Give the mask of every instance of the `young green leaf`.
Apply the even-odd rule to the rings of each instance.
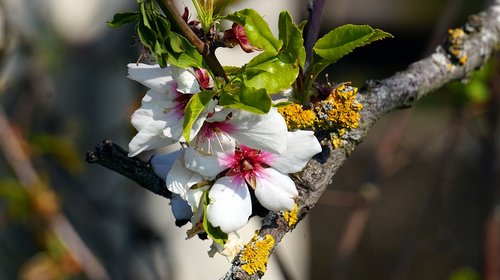
[[[139,22],[136,29],[138,36],[142,43],[151,53],[161,67],[165,67],[169,64],[175,65],[184,68],[191,67],[206,68],[202,56],[198,53],[193,45],[185,38],[171,30],[171,26],[168,20],[161,14],[160,14],[154,1],[150,1],[138,0],[140,9]]]
[[[227,16],[226,19],[234,21],[244,26],[246,36],[252,45],[265,51],[277,53],[281,48],[282,42],[274,36],[269,27],[267,23],[258,12],[252,9],[244,9]]]
[[[136,22],[139,20],[139,13],[137,12],[126,12],[124,13],[118,13],[114,15],[112,20],[111,21],[107,21],[106,23],[109,27],[116,28],[117,28],[129,23]]]
[[[245,77],[246,85],[252,87],[260,89],[265,89],[270,94],[274,94],[290,87],[295,80],[298,74],[299,68],[298,61],[292,64],[288,63],[290,60],[283,60],[282,56],[274,54],[270,52],[264,52],[252,59],[246,66],[242,75]]]
[[[272,105],[272,101],[265,89],[257,89],[252,87],[248,87],[245,85],[241,85],[239,93],[239,97],[240,103],[246,107],[248,111],[254,112],[259,114],[268,113]]]
[[[391,34],[380,29],[374,29],[374,33],[370,38],[364,45],[370,44],[371,43],[375,41],[387,38],[393,38],[395,37]]]
[[[293,64],[298,61],[300,66],[303,68],[304,66],[306,55],[304,46],[304,42],[301,29],[296,25],[294,23],[291,16],[287,11],[282,11],[279,16],[278,26],[279,32],[279,38],[283,43],[282,49],[280,53],[280,60],[284,61],[290,64]]]
[[[318,40],[313,48],[314,52],[322,59],[329,61],[332,64],[356,48],[369,43],[369,40],[375,32],[369,25],[356,25],[348,24],[334,29]]]
[[[208,236],[215,242],[220,243],[218,244],[224,245],[228,239],[228,235],[221,230],[220,227],[215,227],[211,225],[207,218],[207,207],[210,202],[209,196],[209,192],[205,191],[203,194],[203,202],[204,207],[203,222],[203,227]]]
[[[271,107],[272,103],[271,99],[264,89],[256,89],[252,87],[249,87],[242,83],[241,83],[239,88],[237,92],[231,92],[225,91],[220,94],[219,103],[221,106],[234,108],[244,110],[258,114],[263,114],[268,113]]]
[[[185,108],[184,114],[183,131],[183,135],[186,141],[189,142],[191,135],[191,130],[194,123],[198,118],[205,108],[209,103],[215,94],[215,91],[203,91],[193,95],[187,104]]]

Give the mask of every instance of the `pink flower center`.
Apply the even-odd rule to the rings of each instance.
[[[257,150],[241,145],[240,149],[236,150],[234,155],[232,155],[229,161],[229,170],[226,176],[236,176],[240,178],[244,178],[247,183],[255,189],[255,179],[260,176],[262,169],[268,167],[269,157],[273,155],[264,151]]]
[[[209,139],[214,137],[216,133],[229,133],[233,130],[233,126],[229,123],[225,122],[209,122],[205,121],[199,133],[202,138]]]
[[[191,94],[185,94],[178,92],[178,96],[174,99],[175,104],[172,110],[174,110],[175,114],[180,118],[184,115],[185,108],[187,104],[193,95]]]

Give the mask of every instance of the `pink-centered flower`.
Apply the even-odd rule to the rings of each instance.
[[[306,165],[310,158],[321,151],[321,146],[312,131],[287,132],[286,150],[281,154],[274,154],[269,152],[253,149],[243,145],[228,153],[221,154],[217,157],[211,157],[212,162],[205,163],[222,169],[209,192],[210,203],[207,208],[207,218],[212,225],[220,227],[223,232],[232,232],[244,226],[252,212],[251,196],[249,187],[253,189],[258,200],[265,208],[273,211],[292,210],[294,206],[294,200],[298,193],[295,184],[287,174],[301,171]]]
[[[232,153],[237,145],[244,145],[251,148],[271,152],[277,154],[283,153],[287,146],[287,129],[286,124],[282,116],[278,113],[276,109],[272,108],[268,114],[255,114],[242,110],[224,109],[207,118],[196,137],[190,142],[190,147],[186,149],[185,158],[186,167],[209,179],[213,179],[218,174],[226,168],[217,160],[221,154]]]
[[[133,64],[129,64],[129,78],[137,81],[150,88],[142,100],[141,107],[132,114],[132,124],[138,131],[137,135],[133,138],[129,144],[129,156],[134,156],[146,150],[160,148],[171,144],[178,141],[185,141],[182,135],[185,106],[193,95],[201,90],[200,85],[195,74],[187,70],[174,66],[169,66],[161,69],[159,65]],[[212,110],[214,105],[209,105],[204,113],[202,113],[194,124],[190,135],[195,136],[203,123],[210,110]],[[209,83],[203,80],[204,85]],[[205,80],[208,77],[202,76]]]

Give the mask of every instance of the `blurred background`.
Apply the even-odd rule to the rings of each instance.
[[[0,0],[0,279],[218,279],[231,265],[222,257],[208,258],[209,242],[195,239],[184,241],[186,228],[175,228],[167,200],[149,193],[129,180],[102,167],[85,164],[85,153],[104,139],[111,139],[125,148],[135,132],[130,124],[130,115],[139,105],[146,89],[127,79],[127,63],[137,61],[140,51],[132,25],[113,30],[105,24],[115,13],[137,9],[134,0]],[[425,98],[414,108],[392,113],[381,119],[335,177],[332,184],[306,220],[280,244],[264,279],[438,279],[461,280],[498,279],[500,226],[499,147],[499,124],[500,77],[498,55],[480,71],[462,83],[452,83]],[[330,68],[326,80],[336,82],[351,81],[358,87],[368,78],[381,79],[406,68],[408,64],[430,54],[446,37],[448,28],[463,25],[468,15],[485,9],[491,1],[441,0],[329,0],[325,7],[322,34],[344,23],[368,24],[391,33],[396,37],[357,50]],[[275,30],[280,10],[289,9],[297,23],[307,18],[307,1],[288,1],[240,0],[229,6],[228,11],[245,7],[258,9]],[[224,64],[240,64],[251,58],[236,50],[218,53]],[[179,10],[191,2],[178,0]],[[241,236],[246,242],[251,234],[250,229]]]

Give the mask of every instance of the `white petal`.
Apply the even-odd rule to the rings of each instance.
[[[133,126],[139,131],[143,129],[148,126],[152,122],[159,122],[163,123],[163,129],[168,125],[169,118],[169,114],[173,114],[174,110],[169,110],[175,106],[175,102],[173,102],[164,98],[155,97],[156,94],[160,94],[150,89],[143,99],[142,106],[133,113],[131,120]],[[179,118],[174,118],[176,122]],[[145,98],[148,101],[144,101]]]
[[[156,155],[151,158],[150,162],[155,172],[160,178],[165,179],[166,179],[168,173],[172,167],[174,163],[177,158],[181,153],[182,152],[178,150],[173,152],[161,154]]]
[[[176,160],[173,165],[170,171],[166,177],[166,183],[167,189],[173,193],[179,194],[183,199],[186,199],[186,194],[189,189],[194,185],[202,181],[202,179],[200,175],[188,169],[184,165],[184,156],[181,154]]]
[[[205,178],[212,179],[224,170],[228,168],[224,160],[226,156],[225,154],[219,153],[215,155],[202,154],[196,150],[192,148],[187,148],[185,152],[185,164],[186,168],[198,173]]]
[[[206,186],[199,188],[191,189],[187,192],[185,197],[188,204],[190,205],[193,212],[194,213],[198,212],[199,208],[199,207],[203,207],[203,204],[201,202],[203,195],[204,191],[208,190],[211,186],[210,185],[206,185]]]
[[[132,114],[131,118],[131,122],[134,128],[139,131],[147,128],[151,123],[155,121],[153,118],[153,111],[149,109],[139,108]]]
[[[170,67],[161,68],[158,64],[154,65],[149,65],[140,63],[138,64],[132,63],[128,65],[128,78],[136,81],[146,86],[159,92],[175,92],[177,85],[177,83],[172,76],[172,72]]]
[[[191,72],[182,68],[175,66],[171,66],[170,65],[173,78],[177,83],[177,90],[183,93],[195,93],[200,91],[200,87],[197,80],[195,75]]]
[[[170,206],[171,204],[173,214],[176,220],[189,220],[193,214],[193,213],[189,204],[178,195],[174,194],[173,194],[170,201]]]
[[[208,220],[213,226],[222,228],[220,229],[227,233],[236,231],[242,227],[247,223],[252,211],[251,196],[245,181],[237,179],[234,177],[223,177],[216,181],[209,193],[210,203],[207,207],[207,216]]]
[[[226,108],[222,108],[215,106],[214,107],[214,113],[205,121],[210,122],[221,122],[225,121],[227,117],[233,110],[233,109]]]
[[[288,132],[287,145],[287,149],[282,154],[274,156],[271,162],[267,163],[282,173],[295,173],[301,171],[306,165],[311,158],[322,150],[321,146],[319,142],[312,131],[297,130],[293,132]]]
[[[166,137],[175,139],[178,141],[185,142],[183,136],[182,137],[183,127],[184,118],[183,116],[179,117],[177,113],[172,110],[171,112],[167,113],[164,117],[167,124],[164,129],[162,134]]]
[[[144,129],[139,131],[134,137],[129,144],[129,152],[128,156],[131,157],[135,156],[140,153],[146,150],[161,148],[172,144],[176,142],[176,141],[170,138],[163,137],[162,135],[158,133],[158,128],[154,125],[150,125]]]
[[[292,210],[294,207],[294,199],[298,194],[295,184],[288,175],[283,174],[272,168],[267,168],[262,171],[260,175],[256,177],[256,185],[255,194],[258,200],[265,208],[273,211]]]
[[[266,114],[254,114],[246,111],[238,110],[234,110],[231,120],[228,121],[233,125],[234,129],[230,134],[241,144],[245,145],[252,148],[280,154],[286,149],[287,127],[283,117],[279,114],[275,108],[271,108],[270,112]]]

